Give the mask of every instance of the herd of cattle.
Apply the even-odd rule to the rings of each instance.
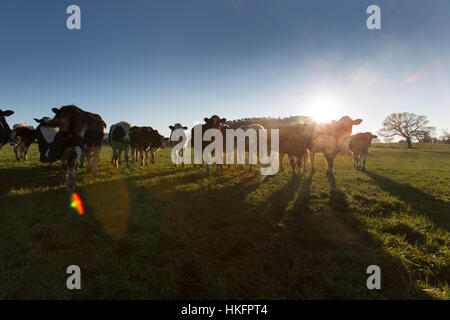
[[[77,167],[83,167],[86,160],[88,172],[92,171],[93,178],[97,176],[97,167],[102,144],[105,136],[107,125],[99,115],[85,111],[73,105],[51,109],[55,114],[53,118],[45,117],[39,119],[33,118],[38,124],[36,130],[32,125],[25,123],[15,124],[11,130],[5,118],[13,114],[12,110],[0,111],[0,150],[4,144],[10,143],[13,147],[17,160],[27,160],[27,154],[30,144],[36,141],[38,145],[41,162],[53,162],[60,160],[62,164],[62,183],[67,185],[69,193],[73,192],[76,186],[75,173]],[[361,119],[353,120],[347,115],[338,120],[327,123],[308,123],[283,126],[279,127],[279,162],[281,170],[283,155],[288,155],[294,176],[297,166],[301,167],[302,161],[305,172],[308,153],[311,164],[311,173],[315,170],[314,163],[315,153],[322,153],[328,164],[327,175],[334,181],[332,170],[335,157],[339,152],[343,152],[347,148],[352,152],[354,164],[356,168],[365,170],[366,156],[372,140],[375,136],[369,132],[352,135],[352,127],[361,123]],[[119,167],[122,152],[124,152],[126,166],[129,167],[129,154],[131,150],[132,162],[138,161],[139,154],[142,167],[148,164],[148,156],[151,155],[151,163],[155,162],[155,153],[169,143],[175,143],[172,139],[166,138],[150,127],[137,127],[124,121],[111,125],[108,137],[109,143],[113,151],[112,164]],[[230,128],[226,123],[226,119],[215,115],[210,118],[204,118],[205,124],[200,124],[202,133],[209,129],[219,129],[225,138],[225,131]],[[187,127],[178,123],[170,126],[171,134],[178,129],[182,129],[187,139]],[[253,124],[241,128],[245,131],[249,129],[264,129],[260,124]],[[211,142],[202,140],[202,150]],[[191,140],[195,141],[194,127],[191,131]],[[206,165],[207,173],[210,169]]]

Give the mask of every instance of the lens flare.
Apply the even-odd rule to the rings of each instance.
[[[77,193],[72,193],[71,197],[71,201],[69,206],[74,209],[81,215],[82,215],[85,213],[82,201],[80,197]]]

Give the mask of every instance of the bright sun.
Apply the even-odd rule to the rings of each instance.
[[[310,100],[310,101],[307,105],[307,111],[306,115],[314,118],[318,122],[328,122],[332,120],[337,120],[340,118],[341,108],[339,101],[334,97],[330,96],[320,95],[321,96],[316,96]]]

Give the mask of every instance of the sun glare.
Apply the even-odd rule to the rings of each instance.
[[[328,122],[332,120],[337,120],[340,118],[340,114],[341,108],[339,102],[335,97],[329,96],[315,96],[309,103],[307,109],[307,113],[306,115],[311,117],[315,119],[318,123],[324,122]]]

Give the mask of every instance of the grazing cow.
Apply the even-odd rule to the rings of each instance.
[[[10,143],[15,153],[17,161],[20,161],[20,159],[27,160],[27,154],[30,144],[35,141],[36,132],[33,126],[29,124],[25,123],[15,124],[11,133],[11,139]]]
[[[282,170],[282,163],[284,155],[288,155],[293,172],[292,172],[294,177],[295,175],[296,162],[297,163],[301,162],[301,160],[307,153],[307,149],[310,145],[315,131],[316,125],[315,121],[314,123],[309,123],[294,125],[281,126],[279,129],[279,160],[280,170]],[[304,166],[304,172],[306,169]]]
[[[5,117],[11,116],[14,112],[15,111],[8,110],[2,111],[0,108],[0,151],[2,147],[2,146],[6,144],[10,141],[11,135],[11,130],[7,122],[6,121]]]
[[[76,147],[80,147],[82,152],[80,162],[80,167],[83,167],[85,158],[87,158],[88,167],[87,168],[88,172],[91,171],[91,157],[93,160],[93,178],[97,177],[98,171],[98,162],[106,127],[107,126],[100,115],[88,112],[81,109],[74,105],[70,105],[59,108],[61,109],[54,108],[51,110],[55,113],[55,117],[52,120],[52,125],[59,127],[59,131],[65,135],[65,145]]]
[[[214,141],[214,137],[211,142],[205,141],[203,141],[203,136],[206,131],[210,129],[215,129],[220,130],[220,126],[226,122],[226,118],[221,118],[217,115],[213,115],[211,118],[204,117],[205,124],[199,124],[192,128],[191,131],[191,140],[195,142],[195,128],[199,128],[199,126],[201,126],[202,138],[201,136],[202,144],[202,149],[201,147],[202,154],[202,158],[203,156],[203,152],[206,147],[213,141]],[[206,174],[210,176],[210,169],[207,163],[206,165]],[[216,165],[216,171],[220,170],[219,169],[219,167],[217,163]],[[195,163],[194,166],[195,168]]]
[[[132,137],[136,150],[136,159],[138,151],[140,154],[141,162],[141,166],[148,165],[148,158],[149,152],[151,155],[151,163],[155,164],[155,154],[160,148],[164,148],[168,139],[159,134],[158,131],[150,127],[145,126],[143,127],[139,127],[133,131]]]
[[[359,133],[350,137],[349,148],[353,155],[353,161],[354,165],[357,169],[361,169],[365,172],[365,166],[368,149],[371,145],[372,140],[378,137],[370,132],[363,133]],[[360,165],[362,161],[362,166]]]
[[[118,167],[121,161],[121,157],[122,151],[124,151],[126,164],[126,167],[129,168],[129,157],[128,157],[130,145],[130,131],[131,125],[127,122],[123,121],[110,126],[109,141],[113,151],[112,162],[114,166]]]
[[[322,153],[326,159],[328,164],[327,174],[330,178],[333,185],[334,185],[334,177],[332,171],[335,157],[338,153],[343,151],[347,146],[352,133],[352,129],[353,125],[359,125],[362,121],[362,119],[352,120],[349,116],[345,116],[337,121],[334,120],[328,123],[321,123],[316,126],[311,144],[308,148],[310,152],[311,170],[312,174],[315,170],[314,163],[315,153]]]
[[[180,160],[182,168],[186,167],[184,162],[183,155],[183,150],[186,148],[189,141],[187,130],[189,128],[185,126],[183,126],[179,123],[174,124],[176,125],[170,125],[169,128],[171,131],[170,138],[170,142],[172,147],[178,144],[180,142],[178,141],[173,141],[172,139],[174,131],[180,129],[182,135],[179,140],[184,140],[184,144],[182,145],[180,150],[178,152],[178,156]],[[175,167],[177,166],[177,163],[174,163]]]

